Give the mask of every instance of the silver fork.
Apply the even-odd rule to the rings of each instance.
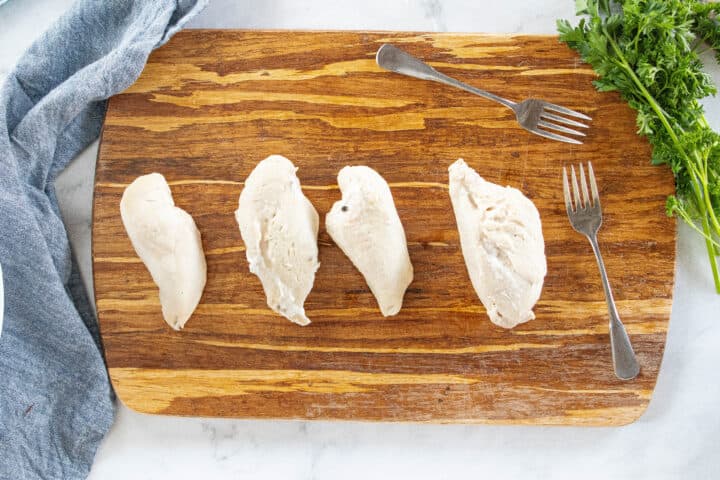
[[[559,141],[575,144],[582,144],[580,140],[548,131],[552,130],[570,135],[585,136],[583,132],[568,127],[588,128],[588,126],[578,121],[564,117],[558,114],[570,116],[589,121],[593,120],[588,116],[570,109],[541,100],[531,98],[517,103],[459,81],[439,72],[432,67],[402,50],[390,44],[384,44],[378,50],[376,56],[377,64],[384,69],[412,77],[441,83],[458,88],[497,102],[513,110],[520,125],[527,130],[540,136]]]
[[[625,328],[620,319],[609,283],[597,239],[597,233],[602,223],[602,212],[597,185],[591,163],[588,161],[588,171],[592,198],[589,193],[583,165],[579,164],[582,195],[579,188],[574,166],[571,165],[572,197],[568,180],[567,170],[563,166],[563,187],[566,210],[572,227],[578,232],[586,236],[590,242],[598,264],[610,316],[609,326],[613,364],[616,376],[623,380],[630,380],[637,376],[640,368]]]

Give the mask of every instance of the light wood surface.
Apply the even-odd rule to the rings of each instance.
[[[649,165],[650,147],[635,134],[634,114],[616,94],[600,94],[592,88],[593,71],[555,38],[440,34],[329,32],[185,31],[153,54],[144,72],[131,88],[110,100],[97,166],[93,234],[95,291],[103,341],[112,382],[121,400],[134,410],[162,414],[240,417],[545,424],[627,424],[640,416],[650,400],[662,358],[672,298],[676,224],[664,214],[665,196],[674,190],[670,171]],[[335,176],[342,166],[364,164],[376,169],[389,182],[407,237],[415,274],[400,315],[383,319],[364,280],[320,226],[320,269],[305,308],[313,323],[301,328],[269,311],[258,279],[249,273],[242,241],[233,215],[244,180],[258,161],[275,152],[294,161],[305,192],[322,217],[339,197]],[[549,271],[534,320],[508,331],[491,324],[472,288],[463,261],[447,188],[447,167],[460,156],[489,181],[518,187],[536,203],[542,217]],[[201,304],[182,332],[172,331],[162,319],[156,288],[125,234],[118,206],[124,188],[137,176],[157,170],[168,179],[177,205],[192,214],[202,234],[209,276]],[[373,55],[382,42],[394,42],[458,79],[517,100],[533,95],[586,113],[595,118],[584,146],[575,146],[549,141],[523,131],[504,107],[444,86],[379,71]],[[599,238],[618,304],[642,366],[640,377],[627,383],[615,379],[611,365],[606,308],[596,264],[587,240],[572,230],[565,215],[561,187],[561,165],[592,161],[600,183],[605,219]]]

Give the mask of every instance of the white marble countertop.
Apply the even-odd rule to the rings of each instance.
[[[720,417],[716,410],[720,402],[720,385],[716,368],[720,365],[720,297],[714,293],[703,244],[686,226],[680,226],[673,312],[663,366],[650,407],[639,421],[623,428],[589,428],[502,426],[460,426],[335,422],[257,421],[166,417],[139,415],[119,405],[117,421],[99,451],[90,478],[94,480],[132,479],[263,478],[311,479],[396,478],[434,479],[467,477],[569,479],[668,478],[715,479],[720,468]],[[573,18],[573,0],[505,0],[497,3],[472,0],[363,0],[260,1],[238,0],[213,0],[207,10],[191,22],[191,27],[216,28],[379,29],[384,30],[555,33],[555,18]],[[96,144],[87,149],[62,176],[57,187],[63,213],[86,280],[91,285],[90,237],[91,205]],[[0,8],[0,79],[26,47],[73,2],[69,0],[12,0]],[[706,103],[711,124],[720,129],[720,101],[712,99]],[[707,68],[720,85],[720,69],[715,65]]]

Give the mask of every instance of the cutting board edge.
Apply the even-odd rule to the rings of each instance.
[[[98,147],[95,162],[95,170],[93,176],[93,189],[91,211],[91,215],[92,223],[90,231],[91,235],[90,247],[91,251],[93,291],[92,299],[94,304],[100,342],[103,349],[103,358],[109,371],[110,369],[105,352],[104,336],[102,332],[102,322],[100,320],[100,311],[97,307],[98,303],[97,275],[96,260],[96,249],[95,247],[97,238],[96,231],[98,224],[96,216],[98,210],[96,207],[97,203],[98,166],[100,164],[103,148],[103,143],[105,131],[105,121],[114,96],[109,99],[102,118],[101,129],[98,139]],[[118,204],[118,215],[120,213]]]
[[[124,396],[124,390],[118,386],[113,373],[114,368],[108,368],[109,374],[113,388],[118,398],[125,407],[136,413],[161,416],[191,418],[222,418],[242,420],[285,421],[318,421],[338,423],[377,423],[431,425],[489,425],[512,426],[512,425],[562,427],[622,427],[637,422],[646,412],[653,398],[649,398],[643,403],[633,408],[625,408],[629,413],[622,416],[614,415],[604,415],[576,417],[569,416],[561,417],[539,417],[534,419],[520,418],[491,419],[483,418],[439,418],[435,417],[421,420],[409,418],[367,418],[363,417],[347,418],[332,416],[277,416],[217,414],[211,416],[199,415],[192,413],[178,413],[162,409],[147,408],[143,405],[148,402],[137,402],[129,401],[128,397]]]
[[[189,28],[176,33],[174,37],[188,35],[194,33],[204,33],[220,31],[234,33],[277,33],[281,34],[294,33],[301,33],[318,34],[322,33],[335,34],[357,34],[380,35],[384,34],[393,35],[407,35],[408,37],[439,36],[474,36],[488,38],[502,38],[507,39],[530,38],[559,38],[559,34],[545,33],[526,33],[522,34],[461,31],[441,32],[436,32],[417,30],[381,30],[339,29],[312,29],[278,28],[261,29],[245,28],[215,29],[209,28]]]

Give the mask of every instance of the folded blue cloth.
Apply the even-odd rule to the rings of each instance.
[[[0,480],[86,478],[99,443],[112,424],[114,413],[112,393],[103,359],[96,321],[71,250],[54,193],[53,180],[75,155],[99,136],[107,98],[129,87],[140,74],[150,52],[165,42],[204,6],[207,0],[80,0],[26,52],[0,89],[0,254],[5,286],[5,321],[0,343]]]

